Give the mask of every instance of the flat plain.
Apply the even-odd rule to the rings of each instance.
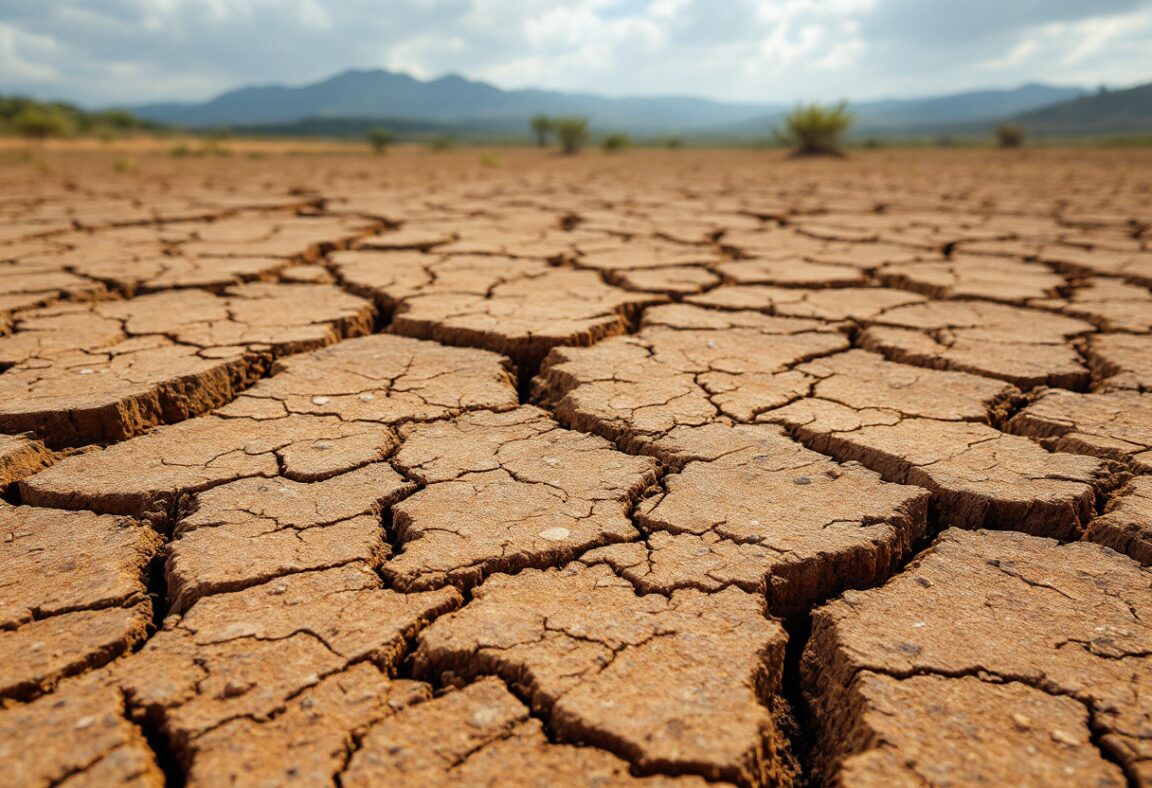
[[[565,157],[529,150],[393,151],[387,155],[247,148],[230,156],[44,147],[0,152],[0,755],[4,785],[628,785],[1152,785],[1152,152],[1137,150],[874,150],[837,160],[790,160],[777,151],[633,151]]]

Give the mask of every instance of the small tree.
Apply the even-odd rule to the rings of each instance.
[[[623,133],[615,132],[605,136],[601,142],[602,148],[605,152],[612,153],[622,150],[631,146],[631,139]]]
[[[566,116],[554,120],[554,128],[560,142],[562,153],[570,155],[576,154],[587,143],[589,136],[589,122],[587,118],[576,116]]]
[[[25,108],[13,119],[12,125],[16,132],[23,136],[33,139],[42,140],[52,136],[63,136],[72,132],[72,124],[69,118],[65,113],[54,107],[33,105]]]
[[[379,128],[370,130],[367,134],[366,138],[375,154],[383,154],[392,143],[394,138],[392,132],[387,129]]]
[[[843,156],[840,146],[842,134],[851,126],[854,118],[847,110],[846,103],[842,102],[834,106],[826,107],[818,104],[802,105],[797,108],[785,118],[785,133],[776,132],[776,136],[784,142],[794,147],[793,155],[802,156],[824,155]]]
[[[1016,126],[1006,124],[999,126],[996,130],[996,135],[999,147],[1004,148],[1017,148],[1022,146],[1025,138],[1025,134],[1023,130]]]
[[[531,127],[533,132],[536,136],[538,147],[545,147],[548,145],[550,136],[555,130],[555,123],[548,115],[542,114],[537,114],[531,118]]]
[[[664,141],[664,146],[670,150],[677,150],[684,146],[682,138],[673,136]]]

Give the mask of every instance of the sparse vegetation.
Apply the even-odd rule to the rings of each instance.
[[[775,132],[778,139],[794,148],[793,155],[802,156],[827,155],[842,156],[841,141],[844,132],[852,125],[853,117],[848,111],[846,103],[842,102],[833,106],[826,106],[815,103],[798,107],[785,118],[785,128],[783,132]]]
[[[141,120],[130,113],[122,110],[109,110],[91,113],[69,104],[58,102],[42,102],[22,97],[0,98],[0,133],[14,134],[31,139],[41,140],[51,137],[61,137],[77,135],[92,135],[104,141],[139,131],[158,131],[161,127],[156,124]]]
[[[607,153],[617,152],[630,147],[632,143],[630,138],[622,133],[617,132],[608,134],[604,137],[601,143],[602,149]]]
[[[579,116],[565,116],[554,120],[554,128],[559,140],[562,153],[569,155],[575,155],[587,142],[590,135],[588,118]]]
[[[429,144],[429,149],[434,152],[439,152],[448,150],[454,147],[455,143],[452,137],[445,136],[434,138]]]
[[[536,136],[538,147],[546,147],[549,143],[551,135],[555,130],[555,123],[552,118],[544,114],[537,114],[531,120],[531,126],[533,132]]]
[[[1025,133],[1020,127],[1008,124],[999,126],[996,130],[996,136],[999,147],[1004,148],[1018,148],[1023,145],[1025,138]]]
[[[371,129],[367,134],[366,138],[374,153],[379,154],[385,153],[394,140],[394,135],[390,130],[382,128]]]
[[[66,136],[73,133],[75,127],[67,114],[58,108],[50,106],[28,106],[12,119],[12,128],[19,135],[31,139],[42,140],[49,137]]]

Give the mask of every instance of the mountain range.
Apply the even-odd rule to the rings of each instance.
[[[224,127],[263,133],[357,135],[374,126],[388,126],[403,135],[436,134],[471,136],[524,135],[531,115],[586,115],[595,129],[621,131],[640,136],[677,135],[734,139],[765,137],[780,121],[791,105],[724,102],[690,97],[611,97],[535,89],[507,90],[452,74],[429,81],[383,70],[350,70],[316,83],[300,86],[269,85],[239,88],[202,103],[162,103],[128,107],[139,117],[169,125],[199,129]],[[994,123],[1017,118],[1060,133],[1074,133],[1096,102],[1108,96],[1109,117],[1126,130],[1148,130],[1152,107],[1140,111],[1140,101],[1152,102],[1152,86],[1140,89],[1151,92],[1127,98],[1128,91],[1115,91],[1104,96],[1090,95],[1082,88],[1029,84],[1013,89],[976,91],[944,96],[851,103],[858,135],[898,136],[936,134],[979,129],[983,134]],[[1095,132],[1112,132],[1111,121],[1094,118]]]

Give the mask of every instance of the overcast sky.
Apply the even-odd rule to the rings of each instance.
[[[980,87],[1007,87],[1033,80],[1059,84],[1126,86],[1152,80],[1152,0],[549,0],[0,0],[0,94],[22,93],[97,105],[169,99],[199,100],[240,85],[313,82],[348,68],[382,67],[428,78],[454,72],[509,88],[531,86],[619,95],[694,95],[753,102],[928,95]]]

